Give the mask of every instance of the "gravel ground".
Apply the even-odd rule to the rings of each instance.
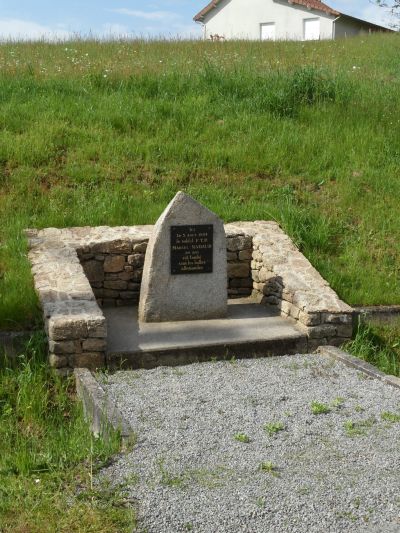
[[[400,415],[400,394],[398,390],[322,356],[302,355],[230,362],[213,362],[174,368],[120,372],[104,378],[105,387],[137,433],[137,444],[132,452],[119,458],[100,474],[111,478],[113,483],[126,483],[130,498],[137,502],[139,531],[151,533],[175,533],[189,531],[201,533],[292,532],[400,532],[400,418],[384,414]],[[330,408],[328,413],[312,414],[311,402],[318,402]]]

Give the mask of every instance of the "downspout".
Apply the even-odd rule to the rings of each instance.
[[[339,15],[338,17],[333,20],[332,35],[332,40],[335,40],[336,36],[336,21],[340,19],[342,15]]]

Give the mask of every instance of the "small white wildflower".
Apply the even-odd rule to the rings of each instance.
[[[38,478],[34,480],[36,484],[40,483],[40,478],[39,480]]]

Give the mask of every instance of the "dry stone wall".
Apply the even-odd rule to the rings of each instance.
[[[148,238],[140,242],[120,241],[87,245],[77,250],[78,257],[95,296],[96,300],[100,307],[133,305],[138,303],[142,278],[144,261]],[[228,272],[228,298],[251,296],[253,285],[250,266],[252,254],[252,240],[250,236],[240,235],[236,236],[227,236]]]
[[[282,316],[296,319],[298,327],[308,335],[308,348],[311,352],[319,346],[328,344],[339,346],[352,337],[354,312],[352,308],[342,301],[318,272],[297,248],[291,240],[282,230],[276,222],[261,222],[243,223],[228,225],[229,228],[245,231],[252,239],[252,250],[251,273],[253,281],[253,296],[258,298],[260,302],[278,307]]]
[[[68,374],[75,367],[99,368],[106,364],[107,327],[101,306],[133,304],[138,302],[144,257],[153,226],[111,227],[27,230],[34,283],[43,311],[45,326],[49,341],[49,363],[63,374]],[[339,345],[352,336],[353,310],[340,299],[276,223],[260,221],[229,224],[224,227],[227,238],[228,282],[227,295],[232,298],[252,295],[262,303],[279,307],[281,315],[296,320],[298,327],[308,335],[308,351],[324,344]]]

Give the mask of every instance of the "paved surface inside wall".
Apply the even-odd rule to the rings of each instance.
[[[400,531],[400,475],[400,395],[398,390],[323,356],[305,355],[263,359],[195,364],[181,367],[121,372],[103,377],[105,390],[114,399],[137,433],[137,444],[132,452],[119,458],[100,474],[117,483],[127,483],[129,495],[138,505],[139,532],[172,533],[190,531],[200,533],[294,533],[391,532]],[[320,402],[330,410],[325,414],[312,414],[311,402]],[[282,430],[267,430],[265,424],[282,424]]]
[[[184,347],[195,347],[208,346],[217,344],[244,343],[255,341],[268,341],[285,338],[291,339],[305,336],[296,328],[294,320],[282,318],[276,310],[257,303],[248,303],[247,299],[229,300],[227,318],[220,319],[154,323],[138,323],[138,307],[105,308],[103,312],[107,319],[108,333],[108,345],[107,349],[109,353],[144,351],[167,349],[178,349]]]

